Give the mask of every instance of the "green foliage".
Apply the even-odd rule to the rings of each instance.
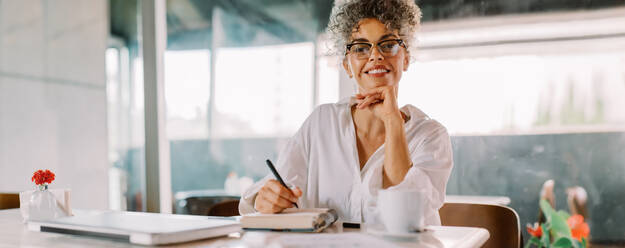
[[[550,223],[545,223],[540,225],[543,231],[543,234],[541,238],[541,242],[542,246],[546,247],[550,247],[550,241],[551,243],[550,236],[550,232],[549,232],[551,225]]]
[[[525,248],[529,248],[533,246],[539,248],[587,248],[587,242],[585,238],[582,238],[582,243],[572,238],[570,227],[568,225],[567,220],[570,216],[566,211],[555,211],[547,201],[541,198],[539,205],[546,218],[546,222],[541,225],[542,231],[542,235],[540,238],[531,236]]]
[[[541,199],[540,203],[540,207],[547,219],[547,224],[551,224],[549,229],[543,229],[543,234],[547,232],[544,230],[549,230],[551,235],[555,241],[556,240],[562,237],[571,237],[571,232],[566,220],[563,215],[559,212],[555,212],[555,211],[548,202],[543,199]]]
[[[576,243],[569,238],[563,237],[560,238],[555,240],[552,245],[551,247],[554,248],[568,248],[573,247],[577,248],[578,247]]]
[[[544,247],[541,242],[539,238],[532,236],[531,236],[524,248],[529,248],[533,245],[538,248],[540,248]]]

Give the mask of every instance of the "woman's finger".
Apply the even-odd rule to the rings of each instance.
[[[266,199],[263,196],[259,195],[259,201],[257,204],[258,209],[257,210],[262,213],[269,214],[276,213],[281,211],[284,209],[281,209],[277,206],[276,206]]]
[[[302,190],[298,187],[294,187],[296,188],[292,188],[291,190],[295,196],[299,198],[299,196],[300,198],[303,194]]]
[[[384,101],[377,99],[379,100],[375,100],[368,104],[368,105],[362,107],[364,108],[373,106],[379,103],[381,103]]]
[[[360,93],[364,96],[376,95],[377,94],[381,96],[379,97],[383,100],[388,97],[396,98],[395,93],[395,86],[380,86],[382,87],[378,87],[371,89],[362,89]]]
[[[265,185],[272,191],[283,198],[288,199],[294,202],[298,200],[297,199],[288,188],[285,187],[276,180],[271,180]]]
[[[375,103],[383,101],[383,99],[381,99],[379,94],[377,95],[366,96],[368,97],[366,99],[358,105],[358,108],[365,108],[370,105],[375,104]]]
[[[286,208],[290,208],[293,207],[293,203],[287,199],[285,199],[276,194],[272,191],[268,189],[263,189],[265,190],[260,191],[257,197],[255,206],[256,206],[258,211],[274,213],[279,212]]]
[[[283,198],[282,196],[274,193],[275,192],[270,191],[269,193],[264,195],[263,197],[272,205],[277,206],[281,208],[289,208],[293,206],[293,202],[288,199]]]
[[[361,109],[365,108],[373,102],[375,98],[373,97],[375,96],[368,96],[356,107],[360,109]]]
[[[259,194],[256,199],[255,205],[256,209],[257,210],[262,213],[272,213],[270,210],[270,206],[269,208],[270,203],[266,201],[260,191]]]
[[[292,202],[289,200],[285,199],[281,197],[273,204],[279,207],[284,209],[285,208],[293,208],[294,206],[294,202]]]

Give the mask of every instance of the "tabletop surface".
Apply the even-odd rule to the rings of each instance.
[[[439,247],[443,248],[452,247],[464,248],[481,246],[488,240],[489,234],[487,230],[482,228],[441,226],[428,226],[425,232],[417,234],[412,238],[397,238],[370,234],[361,229],[345,228],[336,225],[320,234],[304,234],[269,232],[257,232],[233,233],[226,237],[202,240],[161,247],[255,247],[259,245],[264,246],[275,243],[287,247],[312,247],[310,242],[314,242],[314,247],[331,247],[334,242],[361,242],[359,247],[374,247],[380,244],[388,244],[400,247]],[[80,236],[51,233],[44,233],[29,231],[20,214],[19,209],[12,209],[8,210],[0,210],[0,247],[40,247],[44,248],[69,247],[147,247],[117,241]]]

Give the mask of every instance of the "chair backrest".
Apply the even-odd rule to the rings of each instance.
[[[456,226],[479,227],[487,229],[490,234],[490,238],[482,247],[490,248],[491,247],[521,247],[521,236],[520,223],[518,215],[512,208],[505,206],[497,205],[466,203],[445,203],[439,211],[441,222],[443,226]]]
[[[216,204],[209,209],[207,215],[210,216],[222,216],[226,217],[231,216],[235,216],[239,215],[238,207],[239,203],[239,200],[227,200],[229,201],[224,201]]]
[[[3,209],[19,208],[20,207],[19,194],[9,193],[0,193],[0,210]]]
[[[237,200],[241,197],[236,196],[210,195],[201,195],[185,196],[181,198],[176,197],[176,202],[175,207],[176,213],[180,214],[201,215],[206,215],[211,208],[218,203],[233,200]],[[179,191],[177,195],[180,193]]]

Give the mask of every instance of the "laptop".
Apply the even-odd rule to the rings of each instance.
[[[128,242],[133,244],[150,245],[170,244],[222,236],[241,231],[239,221],[234,217],[215,217],[135,212],[113,211],[87,211],[79,215],[43,221],[28,221],[28,229],[33,231],[81,235],[105,238]]]

